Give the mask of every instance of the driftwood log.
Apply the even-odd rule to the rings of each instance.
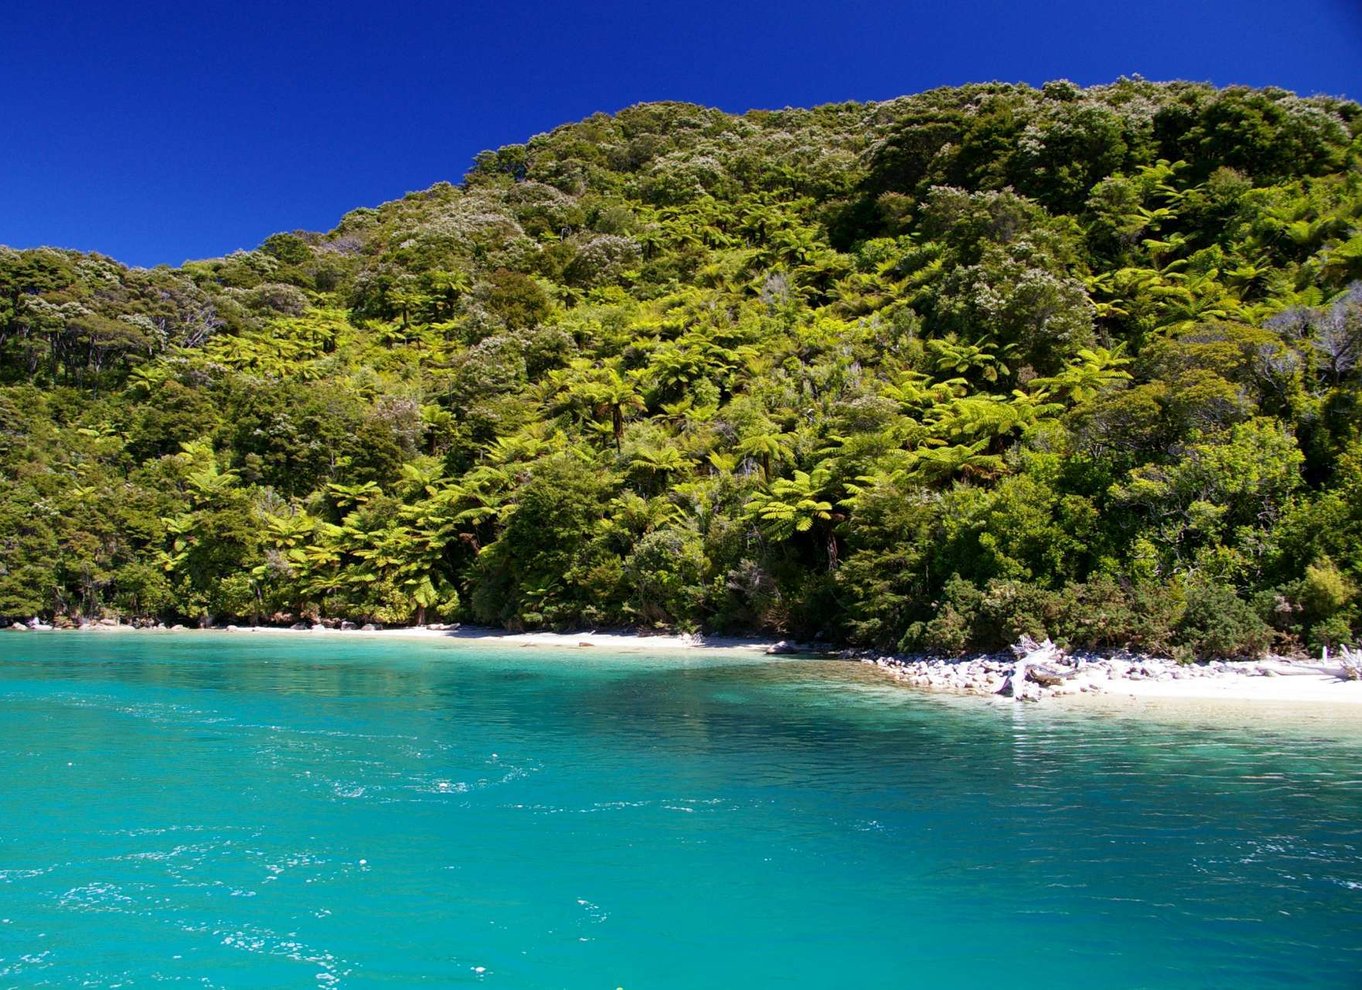
[[[1362,680],[1362,652],[1345,646],[1340,646],[1336,666],[1331,668],[1329,650],[1326,645],[1322,652],[1322,662],[1317,669],[1323,673],[1334,673],[1342,679],[1348,681],[1357,681]]]
[[[1058,686],[1077,672],[1056,666],[1065,659],[1062,651],[1048,638],[1042,644],[1024,635],[1011,649],[1017,658],[1013,671],[1008,675],[998,693],[1022,701],[1036,701],[1041,697],[1037,688]]]
[[[1346,680],[1355,681],[1362,680],[1362,652],[1354,651],[1343,645],[1340,649],[1340,660],[1341,676]]]
[[[1028,665],[1026,669],[1026,676],[1029,680],[1042,686],[1049,687],[1057,686],[1075,675],[1076,671],[1070,670],[1062,670],[1051,667],[1038,665]]]

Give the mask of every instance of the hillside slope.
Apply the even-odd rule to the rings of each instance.
[[[934,91],[884,103],[728,114],[685,104],[643,104],[480,155],[465,179],[347,214],[332,232],[274,234],[256,250],[170,269],[131,270],[99,255],[0,249],[0,616],[290,620],[302,616],[402,622],[457,618],[514,627],[638,626],[776,632],[948,652],[993,646],[1026,631],[1089,646],[1133,645],[1200,655],[1344,642],[1358,633],[1362,551],[1362,286],[1362,107],[1278,91],[1124,80],[1106,87],[981,85]]]

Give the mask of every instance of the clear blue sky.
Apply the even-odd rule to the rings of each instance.
[[[892,97],[937,86],[985,80],[1108,82],[1121,75],[1280,86],[1302,92],[1362,97],[1362,3],[1357,0],[1049,0],[808,0],[665,3],[569,0],[553,3],[307,0],[14,2],[0,4],[0,243],[22,248],[44,244],[104,252],[133,265],[172,264],[254,246],[275,230],[330,229],[344,212],[463,175],[477,151],[524,140],[561,123],[647,100],[687,100],[733,111]]]

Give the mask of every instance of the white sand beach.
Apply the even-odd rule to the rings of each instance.
[[[741,651],[761,655],[773,646],[774,640],[751,638],[678,634],[646,634],[622,630],[561,633],[539,631],[515,633],[488,627],[464,626],[430,626],[344,629],[313,625],[307,628],[266,626],[243,626],[231,625],[203,630],[183,627],[168,629],[138,629],[128,625],[92,624],[72,632],[106,634],[131,633],[162,634],[208,634],[309,636],[427,640],[457,640],[489,645],[567,649],[598,648],[615,652],[662,652],[708,650]]]
[[[1116,698],[1153,699],[1224,700],[1275,703],[1316,703],[1362,705],[1362,681],[1343,679],[1336,666],[1316,661],[1293,661],[1275,659],[1226,664],[1229,669],[1202,676],[1145,677],[1137,680],[1112,678],[1100,683],[1102,693]]]

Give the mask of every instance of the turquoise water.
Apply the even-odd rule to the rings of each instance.
[[[489,988],[918,987],[1362,987],[1362,733],[1338,723],[1179,723],[919,697],[858,666],[831,662],[474,647],[469,643],[199,634],[179,636],[3,634],[0,657],[0,987],[349,987],[482,985]]]

